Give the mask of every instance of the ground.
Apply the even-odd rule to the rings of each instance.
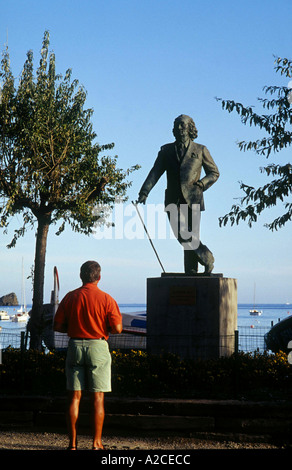
[[[265,442],[242,442],[225,438],[213,438],[201,439],[196,437],[157,435],[148,436],[110,435],[104,434],[103,442],[106,450],[184,450],[207,449],[214,450],[225,449],[259,449],[263,450],[270,449],[279,449],[281,446]],[[66,434],[62,432],[50,432],[38,430],[13,430],[0,430],[0,450],[65,450],[68,445],[68,439]],[[91,439],[89,435],[82,434],[78,439],[78,449],[83,450],[91,450]]]

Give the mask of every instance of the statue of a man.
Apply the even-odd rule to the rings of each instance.
[[[177,208],[179,223],[183,224],[181,207],[187,207],[189,213],[187,218],[188,232],[192,233],[192,208],[199,205],[200,211],[205,211],[203,193],[215,183],[219,176],[219,171],[208,150],[205,146],[193,142],[198,134],[195,124],[192,118],[186,115],[179,115],[174,122],[173,133],[175,138],[175,142],[167,144],[161,147],[156,160],[140,190],[137,202],[145,204],[148,194],[157,182],[164,172],[166,172],[167,178],[167,188],[165,192],[165,207],[175,204]],[[186,274],[196,274],[198,270],[198,263],[204,266],[207,274],[212,272],[214,265],[214,257],[210,250],[206,246],[199,242],[195,249],[184,249],[184,265]],[[184,246],[185,239],[175,233],[179,242]],[[201,171],[203,167],[205,174],[201,179]]]

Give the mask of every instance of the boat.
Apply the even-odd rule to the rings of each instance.
[[[6,311],[0,311],[0,321],[5,320],[10,320],[10,316],[8,315]]]
[[[260,316],[262,313],[262,311],[258,311],[257,309],[253,309],[249,311],[250,315],[256,316]]]
[[[54,319],[59,303],[59,292],[60,288],[58,271],[55,265],[53,272],[53,289],[51,292],[51,296],[50,303],[44,304],[43,309],[44,324],[44,328],[42,334],[44,343],[49,350],[65,350],[68,346],[69,338],[67,334],[58,332],[53,330],[53,325]]]
[[[68,334],[54,331],[53,326],[55,314],[57,310],[59,303],[59,291],[60,287],[59,282],[59,277],[57,268],[55,265],[53,272],[53,289],[51,292],[51,296],[50,303],[43,304],[43,322],[42,339],[45,345],[48,350],[53,351],[62,351],[66,350],[68,346],[69,339]]]
[[[146,312],[134,312],[130,314],[121,312],[122,316],[123,329],[121,334],[110,334],[108,339],[109,347],[112,349],[134,349],[145,350],[146,348],[147,325]]]
[[[23,305],[21,305],[19,309],[18,308],[17,313],[22,314],[27,313],[27,309],[24,303]]]
[[[19,310],[17,310],[17,313],[21,315],[29,313],[27,311],[26,305],[25,294],[25,284],[24,275],[23,258],[22,260],[22,279],[21,298],[21,305]],[[13,321],[17,321],[19,320],[15,320]],[[23,321],[25,320],[20,320]],[[25,318],[24,316],[23,318]]]
[[[122,313],[123,333],[141,334],[146,333],[146,312],[134,312],[130,314],[128,313]]]
[[[11,319],[12,322],[27,322],[30,317],[30,316],[28,312],[25,312],[21,313],[16,313]]]
[[[254,298],[253,309],[249,310],[250,315],[255,316],[260,316],[262,313],[262,311],[257,310],[255,307],[255,291],[256,287],[254,284]]]
[[[292,334],[292,317],[291,315],[286,318],[280,321],[276,324],[266,333],[264,337],[266,348],[270,350],[275,353],[280,351],[288,353],[291,349],[291,346],[289,349],[289,343],[291,342]]]

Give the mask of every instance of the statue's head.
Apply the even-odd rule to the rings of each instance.
[[[198,137],[198,132],[194,122],[192,118],[189,116],[182,114],[179,116],[174,120],[173,133],[176,139],[177,137],[177,132],[179,123],[183,121],[188,123],[188,131],[189,137],[192,141],[193,140]]]

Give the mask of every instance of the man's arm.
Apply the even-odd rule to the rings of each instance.
[[[57,310],[54,318],[53,329],[55,331],[57,331],[63,333],[67,333],[67,327],[68,329],[67,320],[65,315],[64,302],[64,298],[60,303]]]
[[[60,332],[63,333],[67,333],[67,325],[63,323],[60,323],[54,320],[54,324],[53,327],[54,331]]]
[[[165,167],[163,151],[162,153],[161,149],[152,168],[149,173],[140,190],[138,199],[137,203],[142,203],[144,204],[147,198],[149,193],[158,181],[164,172],[166,168]]]
[[[118,334],[122,333],[123,327],[122,323],[120,323],[115,325],[111,327],[110,328],[110,333],[113,334]]]
[[[116,301],[110,296],[108,296],[109,301],[107,319],[106,321],[107,327],[108,332],[112,334],[118,334],[122,333],[123,328],[122,321],[122,315],[120,311],[119,307]]]
[[[216,182],[220,175],[219,172],[218,168],[206,147],[204,147],[203,150],[203,161],[202,163],[206,176],[201,179],[199,183],[201,183],[203,187],[201,188],[204,190],[208,189],[211,186]]]

